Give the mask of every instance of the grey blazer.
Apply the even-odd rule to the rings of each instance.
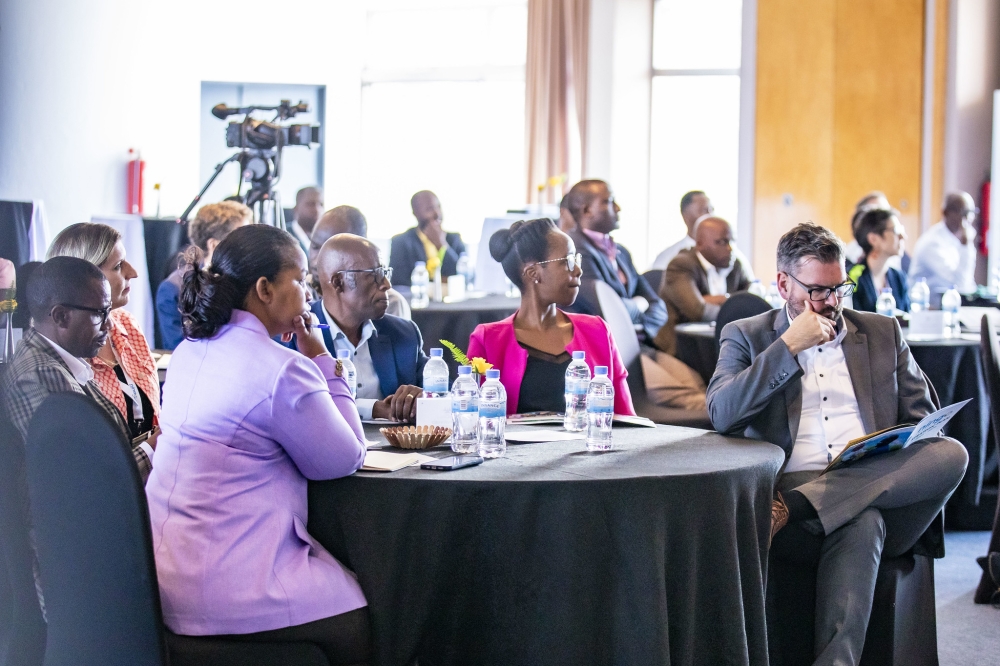
[[[796,438],[801,410],[801,368],[780,338],[790,324],[783,308],[728,324],[722,331],[720,357],[707,391],[707,406],[712,423],[719,432],[768,441],[782,447],[788,462]],[[934,410],[930,390],[921,370],[912,356],[895,319],[872,313],[844,310],[842,324],[847,328],[843,349],[866,433],[909,422],[914,423]]]

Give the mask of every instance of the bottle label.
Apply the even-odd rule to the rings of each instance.
[[[438,393],[445,393],[449,391],[448,382],[448,378],[440,378],[442,379],[425,380],[424,391]]]
[[[458,397],[452,399],[452,413],[475,413],[481,411],[477,400],[468,398],[456,398]]]
[[[613,413],[613,400],[610,398],[591,396],[589,396],[587,403],[587,413]]]
[[[503,403],[490,401],[485,403],[485,401],[480,403],[479,412],[480,418],[497,418],[506,416],[506,405]]]
[[[570,394],[581,395],[586,395],[589,389],[589,385],[590,381],[588,380],[573,378],[568,378],[566,381],[566,385],[565,392]]]

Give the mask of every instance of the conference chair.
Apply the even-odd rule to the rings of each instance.
[[[658,293],[659,293],[663,276],[665,271],[660,269],[652,269],[643,273],[642,275],[653,289]]]
[[[46,627],[42,617],[35,585],[32,562],[33,557],[28,534],[27,490],[24,474],[24,451],[21,436],[0,410],[0,499],[0,666],[41,666],[45,648]]]
[[[720,345],[721,332],[726,325],[732,322],[767,312],[773,308],[765,300],[754,294],[745,291],[732,294],[721,306],[716,318],[715,335],[716,347]]]
[[[208,637],[187,637],[170,634],[163,625],[146,496],[127,440],[104,411],[87,397],[73,392],[50,395],[38,409],[29,428],[26,446],[27,481],[48,625],[44,666],[237,666],[282,664],[310,666],[330,666],[319,647],[311,644],[252,643]]]
[[[642,366],[642,352],[635,329],[628,312],[620,297],[609,285],[599,280],[584,280],[580,292],[592,292],[600,310],[600,315],[606,322],[628,373],[627,381],[636,413],[660,424],[682,426],[713,430],[707,411],[698,411],[664,407],[651,403],[648,398]]]
[[[981,335],[980,350],[990,404],[991,422],[995,440],[1000,450],[1000,364],[1000,343],[998,343],[996,328],[988,317],[984,315],[981,322]],[[991,603],[993,596],[997,591],[997,584],[990,573],[987,563],[989,553],[1000,552],[1000,501],[998,503],[993,522],[991,538],[986,556],[976,559],[984,571],[974,596],[975,603],[980,604]]]

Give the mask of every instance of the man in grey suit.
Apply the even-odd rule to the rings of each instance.
[[[803,223],[782,236],[777,249],[778,287],[787,307],[731,323],[722,331],[720,359],[708,389],[707,402],[711,420],[719,432],[769,441],[785,449],[786,463],[776,482],[777,495],[772,510],[773,543],[802,532],[822,537],[817,574],[815,637],[816,664],[856,664],[861,658],[880,557],[895,557],[909,550],[934,519],[963,477],[968,454],[958,441],[942,437],[921,441],[903,450],[864,459],[821,476],[821,472],[852,438],[906,422],[915,422],[933,410],[930,391],[893,318],[843,309],[843,300],[854,288],[846,279],[843,245],[829,230]]]

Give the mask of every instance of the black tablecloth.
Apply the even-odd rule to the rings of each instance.
[[[412,310],[412,319],[420,329],[423,339],[425,351],[429,351],[433,347],[441,347],[439,340],[444,339],[454,343],[464,351],[467,351],[470,337],[475,328],[480,324],[502,320],[515,312],[520,306],[520,299],[501,296],[488,296],[454,303],[432,303],[426,308]],[[448,362],[453,380],[457,375],[457,366],[446,351],[444,359]]]
[[[370,606],[376,664],[404,665],[417,656],[422,665],[468,664],[767,664],[762,567],[766,557],[773,480],[784,458],[780,449],[767,443],[729,438],[703,431],[662,426],[652,429],[615,429],[614,452],[587,454],[582,441],[509,446],[507,457],[455,472],[434,472],[412,468],[389,474],[360,473],[344,479],[309,484],[309,532],[356,573]],[[369,429],[371,440],[382,437]]]

